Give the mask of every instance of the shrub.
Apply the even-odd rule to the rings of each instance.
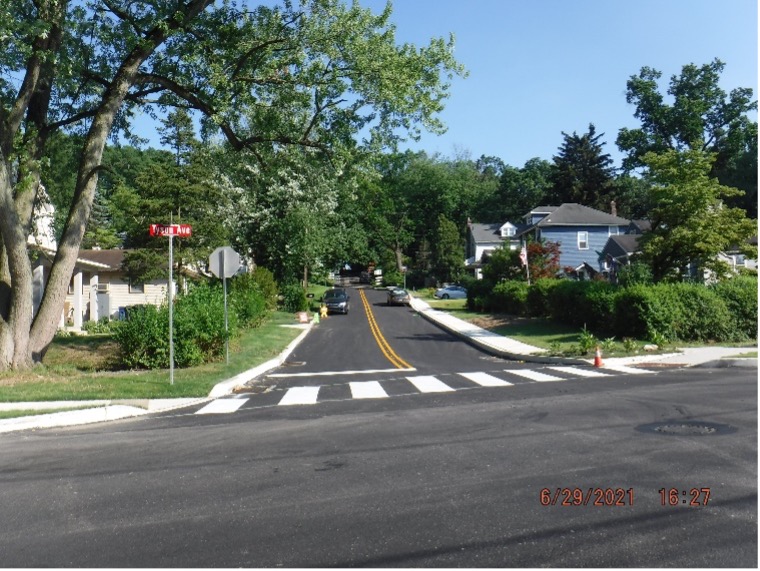
[[[238,330],[238,318],[235,311],[228,311],[228,333],[225,332],[224,311],[224,297],[222,287],[205,285],[196,285],[187,295],[179,296],[175,304],[174,317],[175,363],[180,367],[197,365],[223,355],[227,336],[233,337]]]
[[[90,334],[107,334],[113,332],[113,324],[108,317],[103,317],[96,321],[87,321],[82,324],[82,330]]]
[[[173,315],[174,335],[174,360],[177,367],[194,366],[213,359],[223,354],[227,335],[224,322],[224,304],[222,288],[198,284],[186,295],[178,296],[175,302]],[[119,346],[123,364],[130,368],[169,368],[169,326],[168,305],[160,306],[144,305],[131,308],[127,319],[115,326],[114,337]],[[237,315],[233,312],[228,314],[230,337],[237,331]]]
[[[551,316],[556,320],[574,326],[587,326],[593,330],[604,333],[613,332],[614,325],[615,300],[618,290],[607,282],[589,281],[559,280],[556,285],[548,290],[548,301]]]
[[[526,302],[528,314],[537,317],[551,317],[552,314],[551,309],[550,297],[552,289],[561,283],[558,279],[538,279],[529,286]]]
[[[735,320],[729,307],[715,292],[701,284],[678,283],[674,284],[658,284],[654,286],[637,285],[622,289],[616,300],[616,334],[626,337],[633,336],[652,340],[657,339],[668,341],[729,341],[736,338],[736,333],[732,330]]]
[[[269,296],[276,303],[276,289],[266,294],[262,293],[262,288],[254,275],[250,273],[236,276],[229,284],[229,297],[228,301],[229,309],[236,314],[239,322],[242,327],[250,328],[258,326],[266,316],[268,310],[275,307],[268,307],[266,300]]]
[[[152,305],[143,305],[131,311],[127,320],[118,322],[114,329],[114,339],[119,346],[123,364],[130,368],[159,368],[168,366],[169,360],[168,325],[168,309],[165,305],[160,308]]]
[[[307,311],[309,308],[309,302],[305,292],[301,285],[296,283],[292,283],[284,286],[282,289],[283,300],[282,305],[284,311],[294,313],[302,311]]]
[[[276,309],[277,303],[277,297],[279,292],[279,288],[272,272],[265,268],[258,266],[254,271],[247,275],[256,285],[264,301],[267,310],[272,310]]]
[[[707,341],[728,341],[736,338],[736,334],[732,329],[734,321],[726,303],[712,289],[700,284],[673,284],[674,293],[682,306],[681,319],[675,332],[676,338],[684,340]]]
[[[682,318],[681,307],[678,302],[668,295],[667,284],[657,286],[635,285],[621,290],[615,300],[615,333],[622,337],[631,337],[649,339],[656,332],[670,340],[676,339],[675,331]]]
[[[472,311],[488,311],[488,298],[493,288],[493,284],[489,281],[485,280],[475,280],[467,286],[467,307]]]
[[[527,314],[527,304],[528,286],[527,282],[510,280],[498,283],[493,289],[488,301],[491,311],[516,315],[523,315]]]
[[[741,276],[719,282],[711,287],[717,296],[722,299],[731,314],[732,323],[731,327],[735,334],[735,340],[757,340],[758,299],[758,282],[756,277],[746,276]]]

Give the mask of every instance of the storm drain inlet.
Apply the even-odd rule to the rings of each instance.
[[[737,429],[729,425],[695,420],[693,421],[668,420],[660,422],[646,424],[635,427],[637,431],[651,433],[666,435],[685,436],[705,436],[734,433]]]

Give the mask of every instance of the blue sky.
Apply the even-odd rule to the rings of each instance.
[[[510,165],[521,168],[532,157],[551,160],[563,142],[562,132],[584,134],[593,122],[597,133],[604,133],[605,149],[619,167],[621,156],[614,142],[620,128],[640,126],[625,98],[626,82],[646,65],[662,72],[661,93],[665,93],[671,75],[679,75],[683,65],[693,63],[699,66],[718,58],[725,63],[721,87],[727,92],[738,87],[752,87],[757,97],[758,72],[758,10],[756,0],[533,0],[395,0],[393,17],[399,42],[424,43],[432,37],[455,35],[457,59],[471,72],[468,78],[455,80],[442,118],[449,128],[444,136],[425,134],[420,142],[407,147],[452,157],[463,152],[475,159],[482,155],[497,156]],[[382,0],[361,0],[361,4],[377,12],[386,4]]]

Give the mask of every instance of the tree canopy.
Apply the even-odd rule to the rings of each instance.
[[[720,276],[727,272],[726,264],[720,261],[718,254],[734,247],[755,258],[758,250],[747,242],[757,231],[756,222],[747,218],[743,210],[724,206],[723,199],[742,192],[722,185],[710,173],[716,156],[699,150],[674,151],[669,150],[658,154],[650,152],[642,158],[647,167],[651,208],[651,231],[644,234],[641,240],[642,258],[649,264],[655,281],[683,279],[686,268],[692,263],[698,263],[701,268],[710,270]]]
[[[623,159],[623,170],[630,171],[645,166],[644,157],[649,152],[660,153],[670,150],[699,150],[716,155],[710,172],[724,184],[729,184],[745,191],[744,200],[735,201],[735,205],[743,207],[753,217],[757,217],[757,123],[750,121],[746,113],[757,110],[757,101],[753,99],[753,90],[747,87],[733,89],[727,94],[720,86],[720,76],[726,66],[722,61],[716,59],[702,66],[691,64],[683,66],[681,74],[672,76],[665,94],[661,93],[658,83],[663,73],[649,67],[643,67],[638,75],[632,76],[627,83],[626,101],[635,106],[634,116],[641,121],[641,127],[633,129],[624,128],[619,131],[617,142],[619,149],[628,155]]]
[[[42,358],[56,330],[65,294],[93,207],[106,141],[120,133],[133,138],[132,121],[138,112],[156,113],[181,107],[201,114],[204,137],[220,136],[234,150],[248,149],[260,163],[271,153],[288,146],[317,149],[326,156],[361,147],[379,149],[405,136],[417,137],[423,128],[437,133],[444,128],[437,116],[448,94],[448,79],[465,71],[453,58],[453,39],[435,38],[425,47],[396,43],[393,26],[389,24],[390,5],[380,14],[337,0],[284,1],[282,5],[249,7],[231,1],[191,0],[168,3],[127,0],[93,0],[86,2],[58,0],[16,1],[0,7],[0,35],[5,41],[0,58],[0,368],[25,367]],[[52,136],[62,129],[82,135],[75,182],[42,302],[35,316],[32,307],[32,272],[26,245],[42,170]]]

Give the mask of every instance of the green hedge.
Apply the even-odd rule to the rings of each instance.
[[[194,285],[186,295],[179,295],[175,298],[173,316],[174,363],[178,367],[190,367],[218,359],[224,355],[226,340],[237,335],[241,328],[255,327],[261,323],[268,313],[267,302],[256,278],[241,274],[228,281],[228,328],[225,332],[224,307],[224,294],[221,282]],[[169,318],[168,303],[161,306],[147,305],[130,307],[127,320],[117,323],[114,329],[114,338],[119,346],[122,363],[129,368],[169,368]]]
[[[471,286],[468,292],[468,307],[478,311],[545,317],[577,327],[586,327],[598,335],[669,341],[732,342],[757,339],[757,314],[758,310],[757,277],[736,277],[711,286],[689,283],[645,285],[640,283],[622,287],[596,281],[540,280],[529,286],[524,281],[503,281],[493,286],[485,281]]]

